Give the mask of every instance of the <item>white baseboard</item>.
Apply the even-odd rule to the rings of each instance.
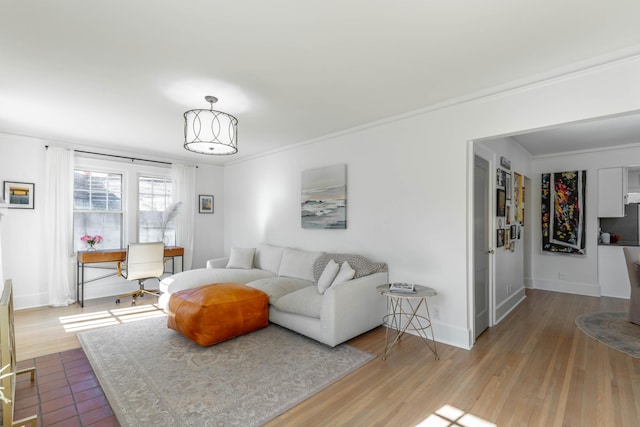
[[[504,301],[496,307],[496,324],[497,324],[512,311],[526,298],[525,293],[525,287],[519,289],[511,295]]]
[[[538,279],[526,278],[525,283],[526,287],[532,289],[537,289],[582,295],[600,297],[600,286],[597,284],[592,284],[566,281],[562,280]]]
[[[34,308],[45,306],[49,305],[48,293],[42,292],[43,293],[34,294],[23,296],[18,296],[14,295],[14,306],[15,310]]]
[[[469,338],[472,333],[468,330],[443,323],[439,323],[439,321],[432,318],[432,326],[436,342],[461,348],[466,350],[470,350]],[[407,333],[418,336],[418,334],[414,331],[407,330]],[[431,337],[431,332],[426,330],[427,337]]]

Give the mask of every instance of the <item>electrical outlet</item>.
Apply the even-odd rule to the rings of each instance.
[[[564,280],[565,278],[564,273],[560,273],[559,271],[558,275],[558,279],[560,280]]]
[[[433,315],[434,319],[440,319],[440,311],[439,307],[435,306],[434,308],[433,306]]]

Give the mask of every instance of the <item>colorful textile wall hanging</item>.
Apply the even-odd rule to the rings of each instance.
[[[585,208],[586,170],[582,171],[572,171],[542,174],[542,251],[547,253],[585,255]]]

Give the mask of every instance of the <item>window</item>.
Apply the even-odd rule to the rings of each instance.
[[[74,251],[87,249],[86,245],[79,239],[86,234],[92,236],[99,235],[104,239],[100,246],[101,249],[116,249],[122,247],[123,233],[123,207],[122,198],[123,178],[122,174],[95,171],[91,170],[74,170]]]
[[[138,211],[138,227],[139,241],[143,242],[164,241],[165,245],[171,246],[176,244],[176,226],[173,220],[168,222],[165,212],[171,206],[172,194],[172,184],[171,179],[164,177],[139,176],[138,183],[138,198],[139,202]]]

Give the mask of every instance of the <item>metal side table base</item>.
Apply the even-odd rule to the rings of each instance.
[[[389,284],[378,286],[376,290],[387,297],[388,314],[384,316],[383,323],[386,328],[385,339],[385,347],[382,360],[386,360],[387,356],[391,350],[401,339],[407,330],[416,332],[423,340],[431,352],[435,355],[435,359],[439,360],[435,338],[431,321],[427,302],[427,298],[438,294],[434,289],[425,286],[415,285],[416,293],[399,293],[389,291]],[[391,329],[396,330],[396,336],[390,344],[390,337]],[[418,314],[420,306],[424,306],[426,315],[422,315]],[[431,337],[426,334],[429,329]]]

